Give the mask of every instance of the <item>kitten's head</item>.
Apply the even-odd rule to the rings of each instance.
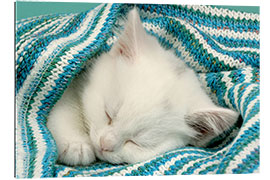
[[[121,163],[123,162],[132,163],[148,159],[156,155],[176,148],[185,146],[189,143],[197,144],[201,136],[209,137],[222,131],[230,124],[235,121],[237,114],[229,110],[227,112],[218,107],[214,113],[210,111],[203,114],[194,113],[188,114],[189,110],[188,101],[182,100],[187,98],[179,89],[183,88],[179,79],[182,72],[187,69],[183,63],[177,60],[173,54],[163,49],[154,38],[146,33],[142,25],[138,12],[134,9],[129,13],[125,27],[118,40],[112,48],[110,52],[102,55],[96,63],[90,73],[90,80],[85,89],[83,95],[83,106],[86,118],[86,122],[89,126],[90,135],[96,154],[100,159],[108,161],[112,163]]]

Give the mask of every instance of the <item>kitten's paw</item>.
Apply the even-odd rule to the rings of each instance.
[[[73,166],[80,165],[88,165],[94,161],[95,161],[95,155],[91,144],[84,142],[71,142],[67,143],[64,143],[58,146],[58,160],[61,164],[62,163]]]

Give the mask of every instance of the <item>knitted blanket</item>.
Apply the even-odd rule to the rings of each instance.
[[[184,59],[185,63],[196,71],[202,85],[211,98],[220,105],[240,112],[242,118],[230,129],[211,141],[206,148],[184,147],[173,150],[139,163],[114,165],[106,162],[99,161],[87,166],[70,167],[57,163],[57,150],[55,142],[46,125],[46,118],[51,109],[74,77],[102,53],[108,51],[117,39],[114,30],[123,26],[122,19],[134,5],[130,4],[102,4],[97,7],[88,11],[80,13],[47,15],[25,19],[16,22],[16,134],[16,177],[21,178],[52,177],[97,176],[162,175],[198,174],[251,173],[259,172],[259,155],[260,151],[259,140],[260,125],[259,118],[259,45],[259,14],[238,12],[210,6],[168,5],[150,5],[144,4],[136,5],[139,10],[143,24],[147,32],[156,37],[162,46],[167,49],[173,49],[179,60]]]

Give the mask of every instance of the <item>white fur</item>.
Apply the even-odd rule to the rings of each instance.
[[[70,165],[89,164],[95,160],[95,156],[100,159],[114,163],[133,163],[151,158],[158,154],[189,144],[202,145],[206,143],[203,139],[199,141],[196,137],[200,133],[187,123],[189,120],[199,121],[196,113],[203,112],[215,113],[219,116],[202,117],[213,131],[216,136],[235,122],[238,116],[236,112],[216,106],[201,88],[195,73],[169,51],[165,51],[158,43],[154,37],[147,35],[142,26],[137,11],[131,10],[124,31],[109,53],[103,54],[96,62],[93,67],[86,75],[86,80],[74,80],[65,92],[50,114],[47,125],[55,138],[59,151],[59,161]],[[217,124],[210,120],[214,117],[221,117]],[[219,122],[224,128],[218,128]],[[111,117],[112,123],[108,124]],[[206,141],[211,140],[208,136]]]

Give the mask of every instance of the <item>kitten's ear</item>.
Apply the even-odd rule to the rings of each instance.
[[[135,58],[138,54],[142,44],[143,44],[146,39],[145,40],[146,33],[143,27],[141,22],[140,17],[136,9],[135,8],[129,12],[127,20],[125,24],[124,30],[120,35],[118,40],[114,46],[113,45],[112,52],[116,55],[121,55],[126,58],[131,60]]]
[[[225,131],[229,129],[237,120],[240,114],[236,112],[229,109],[221,108],[214,108],[216,109],[212,109],[195,112],[190,114],[185,117],[185,119],[189,127],[190,126],[196,132],[194,137],[192,137],[192,141],[191,144],[197,146],[204,146],[213,138]]]

